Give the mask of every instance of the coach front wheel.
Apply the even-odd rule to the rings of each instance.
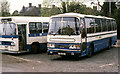
[[[106,49],[110,49],[112,46],[112,40],[110,39],[108,44],[108,48]]]
[[[91,57],[93,54],[94,48],[93,44],[89,46],[88,57]]]
[[[32,54],[36,54],[39,53],[40,46],[39,43],[33,43],[31,47],[31,52]]]

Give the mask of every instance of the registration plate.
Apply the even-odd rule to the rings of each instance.
[[[66,53],[58,53],[58,55],[66,55]]]
[[[5,46],[5,48],[8,48],[8,46]]]

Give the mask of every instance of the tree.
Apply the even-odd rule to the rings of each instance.
[[[117,38],[120,39],[120,9],[117,9],[115,15],[115,17],[117,25]]]
[[[5,0],[1,2],[1,10],[2,16],[10,16],[9,10],[9,6],[10,6],[8,2],[8,1]]]
[[[101,10],[101,15],[105,16],[109,17],[108,16],[112,17],[114,16],[115,11],[117,8],[115,4],[117,2],[111,2],[111,16],[110,16],[109,9],[109,2],[104,2],[103,6]]]
[[[68,6],[68,12],[71,12],[84,14],[97,15],[98,14],[97,7],[94,7],[93,9],[89,7],[85,7],[87,6],[79,2],[71,2]]]
[[[46,17],[53,16],[51,15],[56,15],[62,13],[58,7],[52,6],[54,7],[50,8],[42,7],[41,12],[41,16]]]
[[[16,9],[12,14],[12,16],[19,16],[19,13]]]
[[[66,3],[64,2],[62,2],[62,12],[65,13],[66,13]]]

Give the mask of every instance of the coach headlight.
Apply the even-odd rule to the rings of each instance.
[[[12,42],[11,45],[14,46],[15,46],[15,43]]]
[[[80,45],[70,45],[69,49],[80,49]]]
[[[54,48],[55,48],[55,44],[47,44],[47,47]]]

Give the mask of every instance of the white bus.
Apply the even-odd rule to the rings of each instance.
[[[116,24],[115,19],[111,18],[105,17],[100,16],[86,15],[75,13],[64,13],[66,14],[61,14],[53,16],[50,19],[49,26],[49,30],[47,38],[47,43],[48,51],[47,49],[48,54],[52,55],[55,54],[62,56],[70,55],[71,56],[78,56],[80,57],[85,56],[89,56],[89,57],[93,55],[93,53],[94,53],[106,48],[110,48],[112,45],[116,43],[117,39]]]
[[[47,39],[48,27],[49,19],[51,18],[47,17],[26,17],[23,16],[19,17],[0,17],[0,51],[4,53],[20,53],[27,52],[36,53],[40,52],[48,50],[47,49]]]

